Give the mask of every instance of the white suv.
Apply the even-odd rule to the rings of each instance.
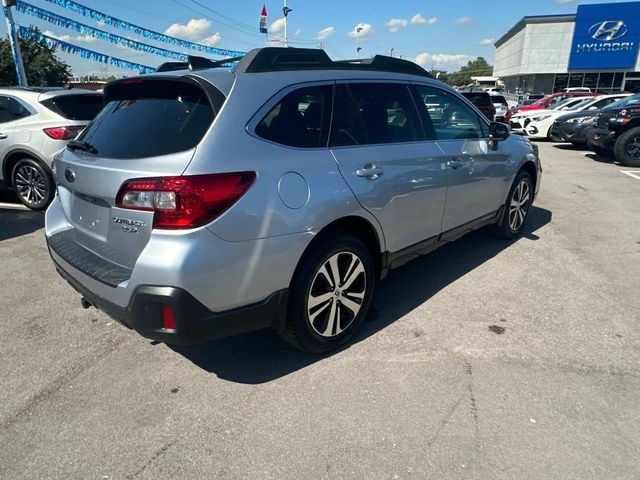
[[[55,187],[51,166],[54,154],[64,148],[69,141],[76,137],[102,108],[104,99],[100,93],[76,89],[50,88],[34,88],[0,88],[0,179],[10,188],[14,189],[19,199],[24,205],[33,210],[44,210],[54,197]]]

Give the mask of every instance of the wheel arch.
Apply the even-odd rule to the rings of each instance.
[[[51,169],[41,157],[29,150],[19,148],[11,151],[5,155],[2,165],[2,175],[6,184],[13,189],[11,173],[16,163],[21,159],[28,158],[38,162],[52,177],[53,175]]]
[[[309,251],[330,234],[340,232],[350,234],[362,240],[368,248],[373,258],[376,271],[376,276],[380,277],[384,269],[383,258],[383,254],[384,240],[371,221],[364,217],[356,215],[349,215],[333,221],[321,229],[307,246],[303,252],[297,265],[296,270],[299,268]]]

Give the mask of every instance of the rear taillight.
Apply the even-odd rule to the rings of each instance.
[[[57,140],[70,140],[75,138],[85,127],[83,126],[66,126],[60,127],[46,128],[42,130],[46,133],[50,138]]]
[[[237,172],[207,175],[129,179],[121,187],[116,198],[116,207],[127,209],[154,211],[153,227],[160,229],[186,229],[199,227],[208,224],[227,210],[241,198],[253,184],[256,178],[256,172]]]
[[[507,102],[504,102],[500,104],[502,105],[502,106],[506,108],[510,107],[509,106]]]

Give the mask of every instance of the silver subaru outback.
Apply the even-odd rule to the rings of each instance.
[[[520,235],[540,184],[541,167],[535,148],[524,138],[510,134],[507,125],[489,122],[474,106],[414,63],[382,56],[356,61],[333,61],[321,50],[265,48],[252,51],[232,67],[195,58],[184,64],[164,64],[157,73],[113,82],[105,88],[105,107],[80,136],[56,157],[57,195],[46,215],[46,239],[57,270],[82,296],[83,307],[94,306],[148,338],[171,343],[194,343],[264,328],[274,328],[288,341],[310,352],[327,352],[351,340],[367,314],[376,284],[388,271],[482,226],[493,224],[498,233],[511,239]]]

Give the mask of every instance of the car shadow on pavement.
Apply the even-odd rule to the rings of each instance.
[[[415,260],[390,273],[388,277],[378,285],[370,315],[354,339],[353,344],[362,341],[390,325],[426,301],[438,292],[511,246],[516,242],[495,239],[485,228],[447,245],[432,253]],[[264,330],[239,336],[218,340],[195,346],[184,346],[170,345],[169,347],[199,367],[224,379],[237,383],[256,384],[268,382],[287,375],[332,355],[314,355],[296,350],[280,339],[274,331]],[[523,238],[515,241],[536,241],[539,237],[534,233],[552,221],[552,212],[538,207],[532,207]]]
[[[44,212],[37,212],[21,210],[4,209],[0,208],[0,241],[2,241],[31,233],[44,227]]]

